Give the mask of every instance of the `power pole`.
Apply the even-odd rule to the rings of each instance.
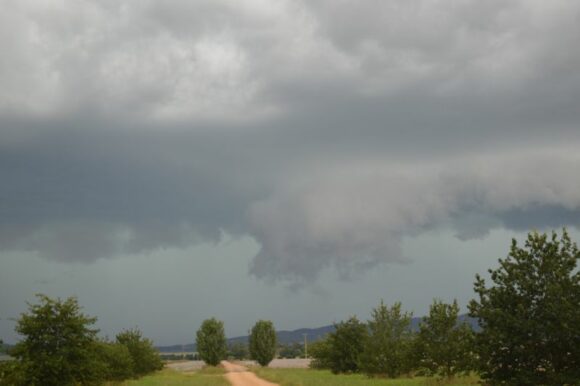
[[[305,359],[309,358],[308,357],[308,355],[307,348],[308,350],[307,339],[307,335],[308,335],[307,333],[303,333],[304,339],[304,343]]]

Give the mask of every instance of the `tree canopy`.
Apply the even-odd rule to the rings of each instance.
[[[260,320],[252,327],[249,338],[249,349],[251,358],[257,361],[262,366],[267,366],[272,360],[275,357],[277,345],[277,338],[275,329],[273,323],[270,321]]]
[[[29,309],[27,313],[23,313],[17,322],[16,331],[23,336],[23,340],[15,346],[11,353],[19,362],[19,368],[23,383],[29,385],[59,386],[81,384],[85,385],[98,384],[102,378],[103,367],[96,354],[95,345],[97,330],[91,327],[97,319],[83,314],[76,298],[72,297],[63,301],[59,299],[52,299],[47,296],[38,294],[39,304],[29,304]]]
[[[555,385],[577,384],[580,377],[580,274],[578,268],[580,253],[576,244],[571,241],[565,229],[560,239],[554,231],[550,236],[533,232],[528,235],[524,247],[519,247],[514,238],[508,257],[499,260],[499,267],[489,271],[492,284],[488,287],[485,280],[478,275],[473,288],[480,299],[473,299],[469,305],[470,315],[479,319],[482,329],[477,338],[481,377],[493,385],[513,385],[532,384]]]
[[[470,326],[464,323],[458,323],[459,306],[456,300],[451,304],[447,304],[439,300],[435,299],[430,307],[429,315],[423,318],[420,327],[417,343],[417,353],[419,357],[419,366],[432,374],[437,374],[449,378],[457,374],[471,370],[472,366],[472,348],[473,332]]]
[[[208,365],[215,366],[219,364],[221,360],[225,359],[227,355],[227,348],[223,322],[213,318],[204,321],[200,327],[196,334],[196,343],[198,352],[202,360],[206,362]]]

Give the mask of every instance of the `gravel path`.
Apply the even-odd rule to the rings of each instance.
[[[253,373],[249,371],[246,367],[225,361],[220,362],[224,368],[227,372],[225,378],[234,386],[278,386],[278,385],[264,380],[259,378]]]

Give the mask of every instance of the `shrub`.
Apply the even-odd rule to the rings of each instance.
[[[163,364],[158,352],[155,349],[151,340],[143,337],[141,331],[135,328],[135,329],[124,330],[116,336],[116,342],[126,347],[131,357],[133,364],[133,371],[135,376],[140,376],[159,370],[163,369]]]
[[[335,331],[329,334],[328,338],[330,370],[334,373],[355,373],[359,371],[360,358],[368,338],[368,331],[366,325],[353,316],[346,321],[335,324]]]
[[[459,373],[466,373],[472,369],[473,354],[473,332],[466,323],[458,324],[459,307],[456,300],[451,304],[446,304],[435,299],[430,307],[429,315],[422,320],[416,346],[418,350],[419,366],[424,369],[431,375],[435,374],[450,378]]]
[[[401,313],[401,303],[395,303],[390,309],[386,307],[382,300],[380,305],[372,311],[372,319],[368,322],[369,330],[369,338],[361,357],[361,370],[369,375],[385,375],[392,378],[395,378],[411,370],[411,354],[412,334],[410,330],[411,313]]]

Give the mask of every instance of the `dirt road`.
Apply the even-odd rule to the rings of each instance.
[[[254,373],[250,372],[247,368],[243,366],[230,363],[231,362],[223,361],[221,363],[224,368],[227,372],[225,376],[228,381],[234,386],[278,386],[278,385],[264,380],[257,377]]]

